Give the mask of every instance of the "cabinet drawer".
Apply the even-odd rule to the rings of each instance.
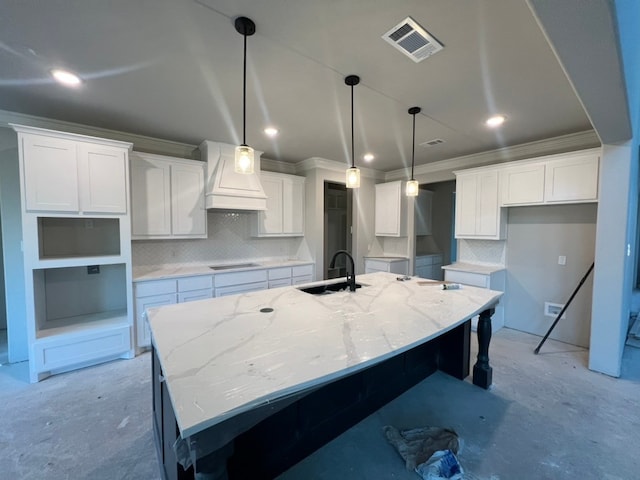
[[[298,285],[312,282],[312,275],[302,275],[304,276],[300,276],[292,277],[292,285]]]
[[[131,347],[130,325],[123,325],[118,327],[90,333],[86,335],[61,338],[52,337],[44,341],[38,341],[33,346],[35,369],[40,372],[53,370],[109,357],[127,352]]]
[[[292,276],[294,277],[307,275],[312,276],[313,274],[313,264],[308,264],[310,265],[301,265],[292,267]]]
[[[390,264],[391,263],[379,260],[374,260],[367,259],[365,262],[365,269],[368,270],[375,271],[390,272]]]
[[[178,288],[177,292],[185,292],[189,291],[205,289],[209,289],[213,288],[213,277],[210,275],[202,275],[204,276],[199,276],[180,278],[177,281]]]
[[[449,270],[445,270],[445,280],[448,281],[473,286],[484,288],[489,288],[489,281],[490,277],[488,275],[476,273]]]
[[[216,297],[221,297],[225,296],[250,292],[264,290],[268,288],[268,283],[265,279],[265,281],[261,282],[245,284],[222,287],[223,288],[216,288],[215,295],[216,293]]]
[[[178,303],[183,303],[200,300],[212,298],[213,296],[213,288],[207,288],[209,289],[194,290],[186,292],[178,292]]]
[[[292,275],[291,274],[291,267],[282,267],[280,268],[275,268],[268,270],[268,277],[269,281],[273,280],[284,279],[290,279]]]
[[[287,278],[285,278],[273,280],[270,279],[268,283],[268,287],[269,289],[282,287],[286,286],[290,286],[292,281],[291,277]]]
[[[267,270],[251,270],[253,271],[232,272],[234,273],[216,274],[214,277],[215,288],[261,282],[265,282],[265,287],[266,289],[267,275]]]
[[[143,282],[135,282],[135,295],[137,298],[155,295],[159,295],[172,293],[176,293],[176,279],[168,279],[166,280],[162,280]]]

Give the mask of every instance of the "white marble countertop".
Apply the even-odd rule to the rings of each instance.
[[[182,438],[188,437],[243,412],[336,379],[384,360],[442,334],[497,302],[502,293],[468,286],[455,290],[442,290],[441,286],[419,286],[417,276],[408,281],[396,281],[397,274],[379,273],[357,275],[357,282],[365,285],[354,293],[348,291],[318,296],[307,294],[294,287],[285,287],[149,309],[148,316],[154,343],[165,377]],[[274,309],[269,313],[260,313],[266,307]]]
[[[244,264],[252,263],[253,265],[248,267],[230,268],[222,270],[215,270],[209,267],[225,265],[225,262],[213,261],[207,264],[182,264],[170,265],[148,266],[133,266],[132,273],[134,282],[189,276],[206,275],[212,275],[224,273],[271,268],[284,267],[313,264],[313,261],[295,260],[272,260],[268,261],[250,261],[242,262]],[[241,262],[234,262],[239,265]]]
[[[455,263],[448,265],[443,266],[442,269],[447,270],[460,271],[474,273],[485,274],[489,274],[500,271],[506,268],[502,265],[495,265],[479,264],[460,262],[455,262]]]

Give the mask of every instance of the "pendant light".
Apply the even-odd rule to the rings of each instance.
[[[359,84],[360,78],[355,75],[350,75],[345,78],[345,84],[351,87],[351,161],[352,159],[351,167],[346,170],[346,188],[360,188],[360,170],[355,167],[354,144],[354,98],[353,87]]]
[[[411,197],[414,196],[418,196],[419,190],[419,185],[418,181],[414,179],[414,172],[415,150],[415,122],[416,114],[421,112],[421,107],[411,107],[408,111],[409,114],[413,116],[412,145],[411,172],[411,179],[407,182],[406,187],[406,195]]]
[[[256,30],[254,22],[246,17],[238,17],[234,23],[236,31],[244,36],[243,75],[243,131],[242,144],[236,147],[235,152],[235,159],[234,168],[235,172],[242,174],[250,174],[254,173],[254,149],[246,144],[246,75],[247,37],[253,35]]]

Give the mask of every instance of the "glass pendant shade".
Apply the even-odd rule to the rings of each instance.
[[[406,186],[406,195],[411,197],[416,196],[418,196],[419,190],[419,184],[417,180],[408,180]]]
[[[254,149],[246,145],[240,145],[235,148],[235,167],[234,169],[236,173],[245,174],[250,174],[254,173]]]
[[[360,188],[360,171],[357,167],[352,167],[346,170],[346,188]]]

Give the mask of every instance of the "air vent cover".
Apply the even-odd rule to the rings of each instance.
[[[419,144],[420,146],[425,147],[431,147],[445,143],[446,142],[442,139],[432,139],[434,140],[427,141]]]
[[[382,38],[417,63],[425,59],[443,49],[443,45],[441,44],[424,29],[414,21],[411,17],[407,18],[394,27],[383,35]]]

